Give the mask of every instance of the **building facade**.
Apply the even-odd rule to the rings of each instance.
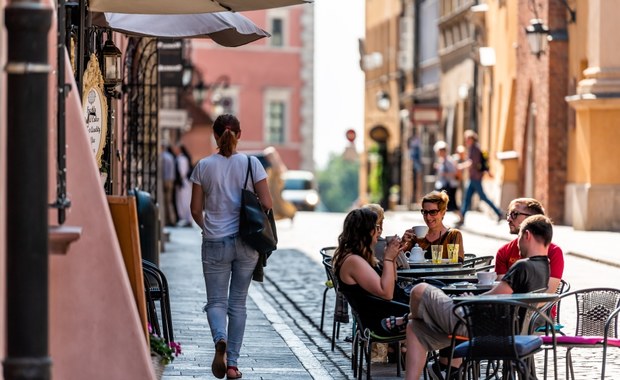
[[[283,8],[249,12],[245,13],[255,24],[270,32],[272,36],[252,44],[232,49],[222,47],[209,40],[192,40],[191,61],[202,75],[204,83],[213,83],[223,77],[228,78],[229,85],[208,96],[203,106],[213,119],[223,112],[233,113],[239,117],[243,132],[238,148],[243,151],[261,151],[268,146],[276,147],[288,169],[313,170],[313,133],[314,123],[313,114],[314,102],[313,43],[314,25],[313,8],[301,5]],[[184,139],[195,148],[195,156],[202,157],[214,149],[214,142],[210,137],[208,141],[195,142]]]

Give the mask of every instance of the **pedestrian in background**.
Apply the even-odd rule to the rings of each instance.
[[[174,146],[173,151],[175,155],[176,172],[175,185],[175,202],[177,213],[177,227],[191,227],[192,223],[192,217],[190,208],[190,204],[192,189],[190,178],[192,167],[191,157],[189,153],[182,143],[179,143]]]
[[[263,152],[270,165],[266,170],[268,177],[268,182],[273,200],[273,205],[274,217],[276,220],[283,219],[290,219],[292,223],[295,216],[297,209],[293,204],[283,199],[281,194],[284,187],[284,182],[281,176],[288,170],[277,151],[274,147],[270,146],[270,147],[265,148]]]
[[[247,184],[248,188],[255,191],[264,209],[271,209],[272,203],[265,170],[257,158],[237,153],[237,144],[241,134],[240,122],[234,115],[222,114],[213,123],[213,131],[219,152],[200,160],[194,169],[190,179],[193,183],[191,202],[191,211],[194,221],[202,228],[202,261],[207,297],[206,312],[216,351],[212,363],[212,372],[217,378],[240,379],[242,375],[237,366],[239,355],[243,340],[247,316],[246,301],[253,273],[258,261],[259,254],[241,239],[238,232],[240,215],[241,191],[245,184],[248,164],[252,167],[254,183]]]
[[[161,157],[162,163],[162,174],[164,197],[164,220],[166,226],[174,226],[177,218],[174,203],[174,192],[176,172],[175,167],[175,159],[174,155],[170,150],[169,144],[163,144],[162,147]]]
[[[447,146],[446,142],[441,140],[436,142],[433,149],[436,155],[435,168],[436,172],[435,191],[445,191],[449,198],[447,206],[447,211],[456,213],[461,220],[461,214],[456,202],[456,193],[459,183],[458,178],[457,180],[459,170],[456,164],[452,158],[447,152]]]
[[[466,212],[469,210],[473,194],[477,193],[481,201],[487,203],[493,210],[497,216],[498,223],[503,219],[503,215],[500,209],[488,198],[483,189],[482,184],[482,179],[486,171],[492,177],[483,163],[486,161],[478,144],[478,134],[472,130],[466,130],[464,134],[466,146],[468,151],[468,160],[464,163],[463,168],[468,168],[469,182],[466,189],[461,210],[461,217],[457,223],[457,227],[464,223]]]

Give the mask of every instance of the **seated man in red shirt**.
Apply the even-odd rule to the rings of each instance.
[[[540,202],[532,198],[518,198],[511,201],[508,209],[507,218],[508,223],[511,234],[518,235],[520,225],[528,216],[535,215],[545,215],[545,211]],[[511,266],[518,260],[522,258],[520,254],[517,242],[518,238],[501,247],[496,254],[495,265],[495,270],[498,276],[498,281],[503,277]],[[548,287],[548,292],[554,293],[558,286],[563,275],[564,263],[563,253],[560,247],[552,243],[548,247],[548,256],[550,264],[550,275]]]

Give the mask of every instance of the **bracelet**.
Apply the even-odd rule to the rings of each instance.
[[[382,261],[386,262],[384,261],[394,262],[394,260],[392,259],[385,259]]]

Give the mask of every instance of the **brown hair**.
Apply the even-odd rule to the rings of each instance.
[[[213,125],[213,129],[219,151],[219,153],[225,157],[230,157],[237,145],[239,133],[241,132],[239,120],[235,116],[228,114],[223,114],[218,116]]]
[[[529,231],[534,237],[538,242],[543,243],[545,247],[549,246],[553,236],[553,232],[552,221],[547,217],[543,215],[534,215],[528,217],[521,223],[520,228],[520,232]]]
[[[439,210],[444,212],[447,208],[447,205],[449,201],[449,197],[445,191],[433,191],[428,193],[423,197],[422,202],[422,206],[425,203],[432,203],[437,204]]]
[[[541,203],[537,200],[532,198],[518,198],[511,201],[510,206],[518,204],[523,205],[529,214],[536,215],[545,215],[545,210]]]
[[[338,236],[338,246],[335,251],[333,258],[333,268],[338,271],[344,259],[350,254],[358,255],[365,259],[373,268],[377,263],[376,258],[373,253],[372,244],[372,235],[376,228],[378,216],[375,212],[368,208],[360,208],[350,211],[344,220],[342,233]]]

